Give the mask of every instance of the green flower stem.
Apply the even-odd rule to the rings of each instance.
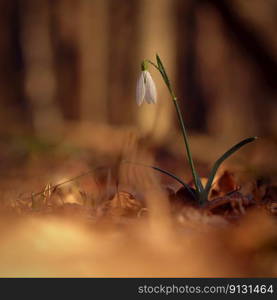
[[[157,65],[151,61],[147,60],[150,64],[154,66],[160,73],[168,89],[173,101],[178,117],[179,122],[183,136],[185,144],[189,163],[192,173],[196,190],[197,195],[200,200],[200,204],[201,203],[205,200],[201,199],[204,198],[202,194],[203,194],[203,187],[195,169],[189,145],[188,138],[183,119],[181,111],[178,102],[177,98],[174,93],[169,79],[165,69],[161,60],[158,55],[156,55],[157,63]]]
[[[159,71],[168,89],[173,101],[178,117],[186,148],[189,163],[192,173],[196,189],[196,192],[199,203],[201,205],[205,204],[208,199],[208,195],[212,185],[213,180],[219,167],[226,159],[245,145],[257,139],[257,137],[251,137],[243,140],[231,148],[220,157],[215,163],[209,176],[208,181],[204,189],[200,179],[195,169],[190,149],[187,135],[180,108],[176,97],[174,93],[169,79],[160,57],[156,53],[156,58],[157,64],[153,63],[152,61],[148,60],[143,61],[142,66],[142,70],[145,70],[147,67],[147,63],[149,63]],[[157,168],[156,169],[176,179],[180,182],[175,176]]]
[[[205,192],[200,179],[195,169],[189,145],[188,138],[183,119],[181,111],[178,102],[177,98],[174,93],[169,79],[165,69],[161,60],[158,55],[156,55],[157,65],[151,61],[147,60],[150,64],[154,66],[160,73],[168,89],[173,101],[177,114],[178,118],[185,144],[189,163],[193,177],[196,190],[197,197],[199,200],[200,204],[203,204],[205,202],[206,198]]]
[[[187,134],[183,120],[180,108],[177,99],[171,91],[172,99],[177,113],[179,122],[183,136],[186,148],[189,164],[191,169],[195,185],[196,190],[199,198],[200,194],[200,193],[198,181],[198,176],[195,169],[194,164],[191,153]]]

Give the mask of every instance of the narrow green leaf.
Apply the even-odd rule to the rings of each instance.
[[[183,181],[177,176],[165,170],[158,167],[153,166],[149,165],[147,165],[140,163],[129,161],[124,161],[122,162],[127,163],[139,165],[144,167],[151,168],[164,174],[174,179],[185,187],[189,192],[195,200],[197,200],[196,195],[193,188],[192,188],[187,184]]]
[[[153,169],[165,174],[171,177],[183,185],[189,192],[193,197],[196,201],[197,200],[196,197],[194,190],[195,189],[193,189],[187,184],[181,180],[180,179],[180,178],[173,174],[165,170],[158,167],[152,166],[151,166]]]
[[[163,76],[165,82],[169,89],[171,90],[171,87],[170,82],[164,67],[162,62],[158,54],[156,54],[157,65],[158,65],[160,71],[162,76]]]
[[[200,193],[204,191],[204,188],[200,178],[198,174],[196,173],[197,182],[198,188],[200,192]]]
[[[156,58],[157,64],[162,71],[164,72],[164,67],[162,62],[158,54],[156,54]]]
[[[157,53],[156,56],[157,64],[159,68],[160,69],[163,76],[167,84],[169,83],[169,79],[166,72],[163,64],[159,56],[158,55]]]
[[[258,138],[256,137],[252,137],[245,139],[240,142],[231,148],[220,157],[214,164],[209,176],[208,181],[205,187],[205,192],[207,196],[210,190],[215,176],[217,171],[220,166],[227,158],[240,149],[240,148],[249,143],[252,142]]]
[[[164,67],[162,62],[158,54],[156,54],[156,58],[157,64],[162,71],[164,72]]]

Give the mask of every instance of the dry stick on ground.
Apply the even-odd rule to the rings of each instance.
[[[31,200],[33,201],[35,197],[42,195],[46,193],[50,193],[49,194],[54,191],[59,187],[65,184],[76,180],[80,178],[95,172],[96,170],[103,169],[107,168],[108,167],[99,166],[101,167],[97,167],[87,172],[81,174],[77,176],[65,181],[58,184],[54,185],[47,184],[45,188],[41,191],[36,193],[32,193],[32,195],[28,197],[24,198],[24,200]]]

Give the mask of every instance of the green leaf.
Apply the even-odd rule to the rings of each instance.
[[[256,140],[258,138],[256,137],[251,137],[246,139],[245,139],[240,142],[231,148],[220,157],[214,164],[209,176],[207,184],[206,184],[204,192],[205,192],[207,196],[210,190],[215,176],[218,169],[223,162],[230,156],[237,151],[242,147],[247,144]]]
[[[157,64],[160,70],[164,73],[165,70],[162,62],[158,54],[156,54],[156,58]]]
[[[152,166],[150,167],[153,168],[153,169],[165,174],[171,177],[183,185],[188,190],[195,200],[197,200],[196,197],[194,190],[195,189],[193,189],[187,184],[180,179],[180,178],[173,174],[165,170],[158,167]]]
[[[192,188],[187,184],[183,181],[177,176],[165,170],[155,166],[147,165],[140,163],[129,161],[123,161],[121,162],[128,163],[139,165],[144,167],[151,168],[164,174],[174,179],[184,186],[189,192],[195,200],[197,200],[196,195],[193,188]]]
[[[162,62],[158,54],[156,54],[157,66],[158,64],[159,69],[161,74],[164,79],[165,82],[169,89],[171,89],[171,87],[170,82],[164,67]]]
[[[200,178],[198,174],[196,172],[196,176],[198,188],[201,194],[204,190],[204,188]]]

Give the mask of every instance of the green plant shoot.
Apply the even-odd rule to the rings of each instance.
[[[167,87],[169,92],[176,111],[179,123],[184,141],[187,157],[192,175],[195,187],[195,195],[193,195],[198,201],[200,205],[204,205],[207,202],[209,193],[212,186],[213,181],[217,171],[220,166],[226,159],[237,151],[242,147],[247,144],[257,139],[257,137],[251,137],[243,140],[231,148],[226,152],[215,162],[209,175],[208,180],[204,188],[201,181],[201,180],[196,170],[193,159],[191,151],[188,137],[183,118],[179,105],[178,100],[174,93],[173,88],[166,71],[163,63],[158,54],[156,56],[156,63],[149,60],[145,60],[142,62],[143,70],[147,70],[147,62],[153,66],[158,70],[162,77],[164,82]],[[191,194],[192,189],[179,178],[171,173],[160,168],[151,166],[150,167],[167,175],[173,178],[179,182],[188,189]]]

